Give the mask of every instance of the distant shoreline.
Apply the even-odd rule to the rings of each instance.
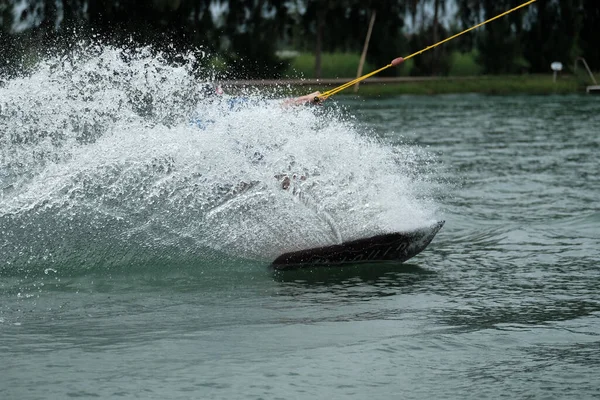
[[[552,74],[536,74],[534,75],[508,75],[456,76],[434,77],[429,76],[415,77],[374,77],[361,82],[357,95],[364,96],[381,96],[407,94],[419,94],[423,95],[461,93],[510,94],[567,94],[586,93],[586,87],[589,83],[585,79],[571,75],[561,75],[554,83]],[[291,93],[303,93],[307,91],[318,90],[323,91],[350,81],[355,78],[335,78],[333,79],[274,79],[252,80],[229,80],[220,82],[224,86],[232,89],[249,87],[264,88],[288,88]],[[353,87],[345,90],[339,94],[355,94]]]

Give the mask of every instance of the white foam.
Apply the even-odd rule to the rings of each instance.
[[[264,100],[258,92],[232,107],[230,96],[205,100],[198,90],[198,83],[209,79],[211,73],[194,70],[195,59],[176,67],[146,49],[130,52],[101,45],[84,49],[70,58],[46,60],[33,75],[7,81],[0,92],[7,105],[1,109],[0,135],[0,228],[8,233],[3,252],[8,259],[20,260],[14,253],[27,247],[28,261],[41,251],[54,253],[55,236],[61,236],[61,247],[81,237],[92,236],[107,241],[141,241],[140,247],[158,249],[162,246],[174,246],[188,251],[193,246],[213,248],[236,256],[268,260],[285,251],[322,245],[378,233],[411,229],[430,223],[434,218],[435,204],[429,200],[427,179],[417,173],[417,167],[430,159],[409,146],[393,147],[371,138],[365,128],[334,106],[284,108],[278,100]],[[291,187],[284,191],[281,182],[284,175],[291,179]],[[30,247],[15,244],[30,241]],[[201,129],[192,120],[200,120]]]

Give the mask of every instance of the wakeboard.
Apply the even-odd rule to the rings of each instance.
[[[339,265],[347,263],[354,263],[388,261],[404,262],[418,254],[426,248],[443,225],[445,221],[440,221],[430,226],[406,232],[397,232],[377,235],[370,237],[344,242],[340,244],[301,250],[282,254],[272,262],[272,267],[277,270],[284,270],[320,266]]]

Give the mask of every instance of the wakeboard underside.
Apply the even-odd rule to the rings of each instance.
[[[347,263],[390,261],[404,262],[424,250],[444,224],[445,221],[440,221],[430,226],[406,232],[397,232],[373,236],[350,241],[339,244],[296,251],[283,254],[275,259],[272,264],[273,269],[282,270],[320,266],[337,265]]]

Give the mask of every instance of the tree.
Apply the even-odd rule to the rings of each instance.
[[[428,2],[421,0],[420,4],[422,7],[429,3],[432,7],[433,13],[429,24],[429,17],[423,16],[422,25],[418,31],[411,36],[410,45],[411,52],[419,51],[438,42],[448,36],[448,32],[441,22],[446,3],[445,0],[432,0]],[[448,73],[450,66],[450,57],[451,51],[455,44],[451,43],[443,46],[438,46],[427,52],[420,55],[414,59],[414,66],[411,73],[415,75],[443,75]],[[424,9],[420,12],[425,13]]]
[[[406,53],[408,49],[408,41],[404,34],[404,14],[406,7],[402,1],[392,0],[383,0],[379,1],[371,1],[370,8],[377,12],[377,21],[373,29],[369,51],[367,58],[373,65],[382,66],[390,63],[391,60]],[[358,43],[361,43],[366,33],[369,13],[366,13],[362,31]],[[399,68],[390,68],[382,72],[382,76],[393,76],[398,74]]]
[[[237,68],[230,71],[231,77],[255,78],[272,77],[277,75],[285,65],[277,59],[275,53],[278,43],[278,38],[283,35],[284,27],[288,17],[284,12],[284,2],[272,0],[229,0],[229,4],[225,17],[225,23],[223,30],[229,44],[225,54],[228,61],[236,63]],[[225,47],[225,43],[221,42],[222,48]]]
[[[521,29],[524,13],[514,12],[507,16],[486,25],[480,37],[479,46],[480,61],[486,73],[518,73],[522,67],[523,50],[520,44],[521,40]],[[509,9],[515,4],[514,0],[503,1],[493,0],[483,0],[483,7],[485,14],[485,19],[491,18]]]
[[[535,5],[536,10],[531,28],[527,34],[526,41],[526,57],[530,63],[533,71],[540,72],[549,72],[550,64],[555,61],[560,61],[570,66],[578,54],[578,47],[579,33],[581,29],[581,19],[577,15],[577,5],[580,1],[566,0],[555,1],[549,0],[539,0]]]
[[[419,0],[407,0],[406,4],[407,10],[411,16],[411,20],[412,26],[415,31],[417,30],[417,23],[416,18],[419,4]]]
[[[600,2],[597,0],[583,0],[583,5],[578,11],[579,17],[581,20],[580,43],[581,54],[587,61],[591,68],[597,71],[600,70],[600,42],[598,36],[598,28],[600,25]]]
[[[406,42],[402,31],[404,24],[403,18],[406,7],[403,1],[395,0],[373,0],[369,1],[353,0],[336,1],[328,0],[308,0],[306,10],[302,17],[304,30],[315,45],[316,67],[318,72],[319,59],[321,51],[340,51],[360,53],[368,27],[370,16],[374,10],[377,14],[377,21],[373,28],[367,60],[374,65],[384,65],[400,55],[402,50],[406,49]],[[381,75],[393,75],[397,73],[397,69],[388,69]]]
[[[440,12],[440,8],[445,8],[445,0],[434,0],[434,15],[432,25],[432,35],[433,43],[438,43],[440,40],[440,33],[441,23],[439,22]],[[433,58],[431,70],[434,75],[439,73],[440,50],[439,46],[433,49]]]
[[[551,61],[560,61],[569,66],[585,47],[592,57],[599,53],[597,44],[589,46],[597,35],[594,28],[598,24],[599,4],[593,0],[539,0],[527,8],[510,14],[485,26],[483,33],[476,35],[478,48],[485,71],[489,73],[508,73],[526,70],[533,72],[548,72]],[[481,22],[480,13],[487,19],[521,4],[523,0],[459,0],[459,8],[464,21],[471,25],[476,22]],[[588,30],[585,29],[586,21],[590,21]]]

